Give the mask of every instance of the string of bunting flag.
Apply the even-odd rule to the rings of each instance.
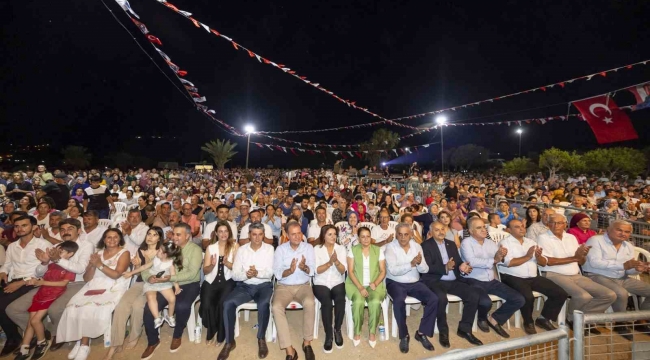
[[[382,120],[375,124],[384,123],[399,126],[408,127],[385,118],[363,107],[356,105],[356,101],[347,100],[328,89],[322,86],[318,83],[307,79],[307,77],[299,74],[294,70],[283,64],[271,61],[248,48],[233,40],[231,37],[227,36],[193,17],[191,12],[181,10],[166,0],[155,0],[159,3],[188,19],[198,28],[202,28],[209,33],[227,41],[232,45],[235,50],[243,50],[252,58],[258,59],[258,63],[270,65],[319,90],[352,108],[362,111]]]
[[[594,73],[554,83],[509,94],[461,105],[413,115],[390,119],[392,121],[399,121],[437,114],[446,111],[456,111],[457,109],[469,107],[478,105],[490,102],[491,103],[497,100],[508,98],[537,91],[545,91],[556,86],[563,88],[568,84],[570,84],[578,80],[584,80],[588,81],[597,76],[606,77],[608,73],[616,72],[619,70],[625,69],[629,70],[636,66],[645,65],[650,61],[650,59],[642,61]]]
[[[274,151],[278,151],[286,153],[290,152],[297,157],[301,153],[307,153],[311,155],[322,154],[324,157],[327,153],[331,153],[336,156],[340,156],[344,158],[353,157],[363,158],[363,155],[372,151],[348,150],[324,150],[289,147],[272,144],[268,144],[250,141],[260,148],[265,148]],[[428,148],[430,145],[439,144],[439,141],[430,143],[407,147],[389,149],[385,150],[371,150],[375,152],[383,153],[389,156],[393,154],[396,156],[413,153],[413,151],[418,152],[418,148]]]
[[[631,69],[634,67],[647,64],[650,59],[634,63],[574,78],[530,89],[496,97],[456,106],[436,110],[424,113],[401,117],[363,124],[355,125],[357,127],[372,126],[390,122],[394,125],[399,121],[434,115],[446,111],[456,111],[461,109],[478,105],[490,102],[491,103],[497,100],[508,98],[523,94],[534,92],[539,90],[544,92],[551,88],[557,87],[564,88],[566,85],[578,80],[584,80],[588,81],[597,76],[601,76],[606,77],[608,73],[615,72],[622,69]],[[275,131],[266,131],[262,133],[271,134],[305,133],[335,131],[347,129],[352,127],[336,127],[316,130]]]
[[[171,61],[170,57],[157,46],[162,46],[162,41],[157,37],[152,34],[144,23],[139,21],[140,17],[133,10],[127,0],[115,0],[129,18],[138,28],[146,38],[150,44],[152,46],[174,73],[176,77],[181,83],[182,87],[193,101],[197,109],[206,116],[219,124],[232,134],[238,136],[246,136],[238,132],[234,127],[215,117],[215,111],[210,109],[206,105],[200,104],[206,101],[206,97],[200,95],[197,87],[190,81],[184,78],[187,74],[187,70],[182,70],[178,65]],[[109,11],[113,12],[107,7]]]
[[[328,144],[312,143],[301,141],[295,141],[268,135],[263,133],[255,132],[251,135],[263,136],[274,140],[281,141],[289,143],[297,144],[301,146],[320,147],[328,147],[332,148],[335,147],[352,148],[361,147],[361,144],[351,144],[353,145],[345,144],[340,145],[332,144]],[[432,131],[433,127],[428,128],[420,129],[418,131],[410,134],[398,137],[398,140],[402,140],[418,135],[422,133]]]

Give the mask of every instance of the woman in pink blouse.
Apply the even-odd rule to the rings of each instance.
[[[585,244],[589,238],[597,234],[594,230],[590,229],[591,222],[591,218],[587,214],[581,213],[577,213],[571,218],[569,230],[567,232],[575,236],[579,244]]]

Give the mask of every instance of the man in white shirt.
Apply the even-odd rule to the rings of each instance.
[[[304,351],[306,360],[314,360],[315,356],[311,345],[315,316],[315,300],[310,283],[311,276],[315,273],[315,260],[314,247],[303,241],[304,236],[301,231],[300,226],[297,222],[289,222],[285,226],[289,241],[277,247],[274,257],[273,271],[278,283],[276,287],[272,302],[272,312],[277,331],[280,348],[286,351],[287,359],[298,360],[297,351],[292,347],[290,330],[286,316],[286,307],[293,301],[300,303],[303,307],[303,329],[302,333],[303,341],[302,350]]]
[[[536,242],[539,236],[539,235],[547,233],[549,230],[548,223],[550,216],[557,214],[553,209],[547,208],[542,211],[541,216],[541,221],[539,221],[529,225],[526,233],[526,237]]]
[[[236,309],[240,305],[254,300],[258,310],[258,327],[257,331],[258,353],[258,358],[265,358],[268,354],[265,336],[270,318],[270,302],[273,291],[272,283],[274,252],[273,246],[264,242],[264,227],[259,223],[255,223],[249,226],[250,241],[238,249],[232,268],[232,279],[238,282],[234,290],[228,295],[223,304],[224,314],[224,326],[226,333],[225,345],[219,355],[217,360],[226,360],[232,350],[236,347],[234,331],[235,331]]]
[[[322,207],[317,207],[315,210],[315,218],[309,225],[307,235],[307,242],[314,246],[317,244],[319,236],[320,236],[321,228],[328,223],[327,214],[326,209]]]
[[[149,229],[149,227],[142,222],[141,214],[138,209],[132,209],[128,211],[127,220],[120,224],[120,229],[123,233],[125,244],[125,248],[132,254],[136,254],[140,246],[144,240]]]
[[[86,239],[96,247],[104,233],[108,229],[107,227],[98,225],[99,216],[97,211],[93,210],[89,210],[84,213],[82,217],[83,225],[83,233]]]
[[[228,221],[229,212],[229,208],[226,204],[222,204],[217,207],[217,221],[212,222],[206,225],[203,234],[203,248],[205,249],[210,243],[211,238],[218,221],[226,221],[230,226],[234,239],[238,241],[237,236],[238,232],[237,225],[232,221]]]
[[[584,244],[578,245],[577,239],[564,231],[567,225],[566,218],[562,215],[556,214],[551,216],[548,223],[550,231],[539,236],[537,242],[539,247],[543,249],[542,254],[547,260],[546,264],[541,270],[546,273],[546,277],[564,289],[571,298],[568,307],[567,315],[571,316],[576,309],[586,313],[603,313],[616,299],[615,292],[593,281],[587,277],[581,275],[579,266],[584,264],[591,247]],[[595,328],[591,328],[592,333],[599,333]],[[567,323],[572,324],[571,319],[567,319]]]
[[[374,245],[381,247],[392,242],[395,237],[395,231],[389,227],[390,217],[389,213],[386,211],[381,211],[378,216],[379,220],[379,226],[374,226],[371,232],[371,236]]]
[[[535,324],[539,323],[541,328],[549,328],[548,320],[556,321],[567,298],[567,293],[555,283],[544,277],[538,275],[537,264],[546,265],[546,259],[542,257],[542,248],[537,246],[536,242],[525,237],[526,229],[522,221],[518,220],[511,220],[508,224],[508,231],[511,235],[500,242],[499,246],[507,249],[507,253],[498,269],[501,276],[501,281],[524,296],[525,304],[520,308],[524,325],[524,330],[528,335],[536,334]],[[539,292],[547,297],[540,317],[533,321],[534,298],[533,291]]]
[[[496,279],[494,270],[496,265],[502,261],[507,254],[507,249],[497,246],[494,241],[487,239],[487,231],[484,220],[478,217],[472,217],[467,224],[470,236],[462,241],[460,250],[462,259],[470,264],[473,270],[466,277],[469,285],[484,290],[479,299],[479,304],[477,314],[477,325],[481,331],[486,332],[491,328],[500,336],[507,338],[510,336],[501,326],[518,310],[524,305],[525,301],[521,294]],[[496,311],[491,314],[488,313],[492,306],[492,301],[488,295],[496,295],[505,301]]]
[[[0,281],[4,289],[0,294],[0,326],[3,330],[7,338],[0,355],[4,357],[11,354],[20,347],[22,338],[17,325],[9,316],[7,306],[14,302],[31,291],[36,292],[34,286],[26,285],[26,279],[36,277],[36,269],[40,263],[35,254],[36,250],[46,251],[53,246],[45,240],[33,236],[33,230],[38,226],[35,218],[31,216],[21,216],[14,219],[14,227],[18,240],[10,244],[7,249],[5,262],[0,269]],[[32,304],[30,299],[28,307]]]
[[[405,300],[407,296],[415,297],[425,306],[419,328],[415,334],[415,338],[427,350],[431,351],[435,349],[427,338],[433,336],[438,306],[438,298],[420,279],[420,273],[427,273],[429,268],[424,258],[421,246],[414,241],[411,226],[405,223],[401,223],[396,226],[395,232],[398,240],[387,244],[385,252],[387,273],[386,286],[387,292],[393,302],[393,311],[399,331],[400,344],[399,348],[402,353],[408,353],[410,338],[406,322],[406,307]]]
[[[251,222],[243,226],[241,230],[240,235],[239,245],[242,246],[246,244],[250,241],[249,235],[249,231],[251,224],[257,223],[261,223],[262,215],[260,210],[252,210],[249,214],[250,220]],[[264,242],[268,244],[273,245],[273,237],[272,230],[269,224],[263,224],[264,232]]]
[[[595,282],[614,291],[617,297],[612,306],[614,312],[626,312],[629,294],[646,299],[638,305],[640,310],[650,310],[650,301],[647,300],[650,295],[650,284],[629,276],[648,271],[648,263],[637,260],[634,249],[634,245],[628,241],[632,231],[632,225],[628,222],[621,219],[611,222],[605,235],[596,235],[590,238],[586,244],[592,248],[587,255],[587,260],[583,267],[584,274]],[[613,330],[632,341],[631,329],[626,325],[619,324]],[[644,324],[641,330],[637,324],[635,330],[644,332],[650,331],[650,327]]]
[[[65,269],[76,274],[75,282],[72,282],[67,285],[65,292],[52,303],[48,310],[48,314],[51,320],[52,345],[51,349],[58,350],[65,343],[56,343],[55,337],[58,325],[66,306],[69,301],[85,284],[83,276],[88,265],[91,255],[95,250],[94,245],[83,236],[81,236],[81,223],[76,219],[69,218],[60,222],[60,232],[63,241],[73,241],[77,243],[78,247],[78,251],[69,259],[62,259],[57,248],[49,248],[48,251],[36,250],[36,256],[41,263],[36,269],[36,275],[41,278],[45,273],[50,262],[53,262]],[[28,309],[31,305],[33,298],[38,289],[34,289],[17,300],[12,303],[7,309],[7,313],[12,320],[19,326],[24,329],[29,321],[29,314]]]

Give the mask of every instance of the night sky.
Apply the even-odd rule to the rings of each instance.
[[[634,1],[502,2],[470,1],[403,2],[391,1],[238,1],[232,2],[173,0],[174,5],[268,59],[284,64],[341,96],[390,119],[494,97],[648,59],[650,1]],[[113,0],[104,0],[133,35],[121,28],[100,0],[73,2],[2,1],[2,83],[0,99],[0,140],[4,151],[13,146],[51,143],[50,159],[64,145],[82,145],[88,147],[98,165],[107,154],[123,151],[161,161],[191,162],[209,159],[199,148],[210,139],[227,138],[239,143],[233,165],[244,165],[246,139],[232,136],[196,110],[160,72],[132,40],[132,35],[172,79],[171,71]],[[130,3],[152,33],[163,42],[162,48],[187,74],[219,118],[241,130],[248,122],[265,131],[314,129],[372,122],[378,119],[351,108],[275,68],[259,63],[227,42],[193,26],[191,22],[153,0],[137,0]],[[572,84],[446,114],[451,122],[498,121],[567,114],[567,102],[650,80],[650,63],[644,66]],[[598,146],[586,122],[573,121],[524,126],[523,154],[554,146],[569,150],[587,150]],[[444,128],[445,149],[468,143],[480,144],[506,160],[517,154],[517,137],[512,126]],[[333,163],[335,156],[284,155],[251,146],[251,166],[301,166]],[[370,128],[360,130],[284,136],[293,140],[322,143],[353,144],[368,140]],[[650,109],[629,115],[641,139],[618,144],[643,148],[648,142]],[[436,131],[401,141],[401,148],[440,140]],[[418,154],[421,164],[440,156],[438,145]],[[614,98],[620,107],[634,102],[631,93],[619,92]],[[432,116],[404,122],[415,127],[433,121]],[[253,136],[253,141],[286,145],[269,139]],[[413,130],[388,127],[404,136]]]

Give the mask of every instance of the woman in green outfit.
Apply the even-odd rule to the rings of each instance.
[[[360,227],[358,231],[359,243],[351,248],[347,258],[348,266],[348,275],[345,286],[347,296],[352,302],[352,314],[354,326],[354,335],[353,342],[354,346],[358,346],[360,342],[362,323],[363,323],[365,302],[367,302],[369,311],[369,344],[373,349],[376,344],[376,332],[379,318],[381,314],[381,303],[386,295],[386,290],[384,280],[386,273],[384,253],[376,246],[371,243],[371,231],[366,227]]]

